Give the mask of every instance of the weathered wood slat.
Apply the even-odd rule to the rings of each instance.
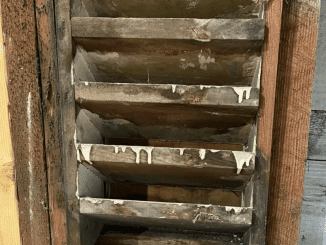
[[[254,154],[245,152],[209,150],[201,149],[185,149],[136,146],[119,146],[88,144],[80,144],[82,158],[98,170],[112,181],[117,182],[138,183],[162,185],[174,185],[194,187],[208,187],[215,188],[219,187],[237,189],[243,189],[245,185],[250,179],[255,167],[254,159]]]
[[[246,231],[251,224],[252,216],[252,208],[221,206],[178,203],[152,202],[126,200],[112,199],[85,198],[80,198],[80,213],[83,214],[104,219],[112,224],[127,225],[132,225],[146,227],[193,230],[227,233],[242,233]]]
[[[257,18],[261,9],[261,4],[259,1],[251,0],[241,0],[231,1],[225,0],[221,1],[211,0],[176,0],[172,1],[160,0],[153,1],[143,0],[117,0],[113,2],[109,0],[74,0],[72,15],[75,16],[83,16],[88,15],[94,17],[119,17],[160,18]]]
[[[326,206],[325,208],[326,198],[325,194],[326,188],[326,161],[310,161],[308,160],[306,164],[305,179],[305,184],[303,196],[302,207],[301,219],[300,232],[299,243],[302,245],[319,244],[323,244],[325,241],[325,216]]]
[[[85,17],[75,17],[71,19],[72,27],[72,37],[101,38],[117,38],[150,39],[188,39],[201,41],[222,40],[263,40],[264,36],[265,22],[263,19],[209,19],[163,18],[107,18]]]
[[[78,102],[87,101],[108,102],[106,103],[115,102],[142,103],[175,104],[211,105],[242,107],[254,107],[258,110],[259,98],[259,89],[250,87],[207,86],[199,85],[185,86],[187,85],[171,85],[131,84],[101,83],[87,82],[76,83],[75,92],[75,97]]]
[[[83,53],[84,58],[97,82],[130,83],[161,84],[208,85],[247,86],[251,86],[257,82],[253,80],[260,56],[262,41],[234,40],[213,40],[210,42],[200,42],[192,40],[158,39],[135,39],[113,38],[75,38],[79,51]]]
[[[311,111],[310,120],[310,131],[309,135],[308,152],[308,159],[313,160],[326,160],[326,111],[324,110],[317,110],[315,111]]]

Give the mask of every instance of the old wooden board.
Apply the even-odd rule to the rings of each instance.
[[[48,210],[49,206],[45,154],[42,110],[39,84],[38,63],[37,36],[35,16],[34,1],[28,0],[22,2],[7,0],[1,1],[2,32],[5,50],[7,69],[7,84],[9,103],[9,118],[4,119],[10,121],[11,140],[15,165],[15,175],[14,179],[17,185],[16,193],[18,202],[20,237],[21,244],[27,244],[44,245],[51,244],[51,236],[49,222],[49,214]],[[10,244],[3,239],[4,244]],[[7,236],[3,232],[0,236]]]
[[[122,146],[94,145],[81,144],[79,148],[84,159],[112,181],[121,182],[128,182],[151,184],[171,185],[213,187],[211,188],[219,187],[236,189],[243,188],[250,179],[254,169],[254,158],[252,153],[231,151],[225,151],[198,149],[179,149],[154,147]]]
[[[109,0],[74,0],[73,3],[74,9],[78,11],[73,11],[73,16],[80,16],[81,14],[86,12],[88,16],[97,17],[138,17],[149,18],[153,17],[162,18],[257,18],[261,11],[261,5],[259,1],[249,0],[237,0],[232,2],[225,0],[217,2],[213,0],[182,0],[170,1],[160,0],[156,1],[140,0],[120,0],[113,2]]]
[[[102,38],[74,38],[79,49],[84,50],[84,56],[85,60],[88,64],[89,68],[97,82],[164,84],[205,85],[252,86],[255,72],[260,56],[262,41],[222,40],[213,40],[210,42],[199,42],[195,40],[144,39]]]
[[[309,135],[308,154],[308,159],[311,160],[326,160],[326,150],[325,152],[326,146],[326,111],[320,110],[313,110],[315,111],[311,111],[310,120],[310,131]]]
[[[275,112],[273,134],[273,142],[270,180],[267,228],[268,232],[266,244],[298,244],[300,220],[304,178],[307,155],[309,124],[311,105],[311,98],[315,61],[315,55],[317,40],[317,35],[320,4],[320,0],[306,0],[304,1],[290,1],[283,4],[282,23],[282,32],[280,42],[280,46],[277,83],[275,103]]]
[[[195,233],[193,231],[189,234],[171,233],[160,231],[149,231],[143,228],[127,227],[120,227],[106,226],[95,244],[96,245],[104,245],[108,244],[117,245],[121,244],[132,245],[136,244],[141,245],[151,245],[153,244],[164,245],[168,244],[173,245],[209,245],[213,244],[218,245],[226,245],[243,244],[242,236],[235,235],[237,236],[218,235]]]
[[[326,198],[325,194],[326,186],[326,178],[325,180],[326,173],[325,169],[326,161],[314,161],[308,160],[306,164],[305,181],[305,186],[303,195],[301,219],[300,231],[299,244],[306,245],[314,244],[319,245],[324,244],[326,240],[325,235],[325,231],[326,221],[325,217],[326,205]]]
[[[242,107],[250,107],[258,109],[259,99],[259,89],[251,87],[206,86],[200,85],[194,85],[190,86],[182,85],[166,85],[136,84],[102,83],[85,81],[76,83],[75,90],[75,97],[77,101],[93,101],[110,103],[115,102],[140,103],[146,103],[169,104],[173,105],[178,104],[203,105],[227,106]]]
[[[112,199],[108,199],[86,198],[80,198],[80,213],[86,215],[99,218],[104,219],[111,224],[130,224],[135,226],[174,229],[197,230],[226,233],[231,233],[240,234],[246,231],[251,224],[252,214],[252,209],[250,208],[208,205],[177,203],[152,202]]]
[[[96,38],[112,38],[155,39],[188,39],[208,42],[212,40],[263,40],[264,34],[264,19],[202,19],[170,18],[107,18],[85,17],[73,17],[71,21],[73,37]]]

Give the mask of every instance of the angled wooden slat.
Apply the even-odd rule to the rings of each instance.
[[[167,84],[156,85],[146,84],[141,84],[99,83],[86,81],[77,83],[75,87],[75,97],[78,102],[86,101],[107,102],[107,103],[114,102],[143,103],[174,104],[182,104],[205,105],[209,106],[214,105],[219,106],[252,107],[258,109],[259,99],[259,89],[250,87],[213,86],[193,85],[192,86]]]
[[[157,39],[188,39],[201,41],[220,40],[263,40],[264,36],[265,22],[263,19],[201,19],[179,18],[166,18],[162,19],[158,18],[108,18],[86,17],[75,17],[71,19],[72,27],[72,37],[110,38]]]
[[[80,213],[94,217],[104,219],[111,224],[125,224],[146,227],[176,229],[208,231],[226,233],[242,233],[246,231],[251,224],[252,218],[252,208],[221,206],[178,203],[153,202],[145,201],[140,201],[113,199],[105,199],[89,198],[80,198]]]
[[[234,151],[225,151],[198,149],[184,149],[156,147],[134,146],[120,146],[87,144],[81,144],[79,148],[81,152],[81,157],[104,175],[110,180],[116,182],[138,183],[162,185],[174,185],[196,187],[209,187],[214,188],[219,187],[237,189],[243,189],[245,185],[250,179],[255,168],[254,157],[253,153]]]

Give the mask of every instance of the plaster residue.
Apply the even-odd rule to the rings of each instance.
[[[97,205],[102,203],[104,201],[101,199],[95,198],[85,197],[84,200],[85,200],[92,203],[92,204],[96,204]]]
[[[206,151],[205,149],[200,149],[199,151],[199,155],[202,161],[203,160],[205,159]]]
[[[114,202],[114,205],[123,205],[124,203],[124,201],[122,200],[114,200],[113,204]]]
[[[92,146],[92,144],[80,144],[80,149],[83,155],[83,156],[88,163],[92,165],[92,163],[90,159],[90,154]]]
[[[245,162],[247,167],[248,166],[249,166],[250,161],[253,155],[252,153],[239,151],[233,151],[234,156],[236,161],[237,167],[237,174],[241,174],[240,173],[244,164]]]
[[[242,207],[227,207],[226,205],[225,209],[227,212],[231,212],[233,209],[236,215],[237,215],[241,213],[242,209]]]
[[[207,70],[207,65],[211,63],[215,63],[215,59],[214,58],[210,58],[209,55],[206,59],[204,55],[201,54],[203,53],[199,53],[198,57],[199,59],[200,69],[205,70]]]
[[[188,63],[182,63],[178,66],[182,69],[185,70],[189,67],[195,68],[195,64],[190,62]]]
[[[33,151],[32,144],[32,125],[31,106],[31,101],[32,99],[31,92],[29,92],[27,100],[27,115],[28,123],[27,121],[28,131],[28,138],[29,154],[28,169],[30,174],[29,175],[29,209],[30,219],[32,222],[33,218],[33,195],[32,197],[33,191],[33,167],[32,169],[33,156],[32,149]]]
[[[242,103],[243,99],[244,92],[246,92],[246,97],[244,98],[249,99],[250,97],[251,87],[233,87],[233,88],[235,92],[238,96],[238,103]]]
[[[148,161],[147,159],[148,164],[151,164],[152,162],[152,152],[154,148],[155,147],[131,146],[112,146],[115,148],[115,152],[116,154],[119,153],[119,148],[121,148],[122,152],[125,152],[127,147],[128,147],[133,151],[136,153],[136,163],[139,164],[140,162],[140,154],[141,150],[142,150],[146,151],[148,156]]]
[[[176,85],[172,85],[172,92],[175,93],[176,89]]]

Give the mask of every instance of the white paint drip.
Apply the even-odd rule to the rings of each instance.
[[[86,197],[82,199],[84,199],[84,200],[93,203],[91,204],[96,204],[97,205],[102,203],[104,201],[102,199],[94,198]]]
[[[126,148],[128,147],[124,146],[120,146],[122,150],[123,154],[124,153],[126,152]]]
[[[80,162],[81,162],[80,154],[79,150],[80,146],[81,145],[77,143],[77,133],[75,128],[74,138],[74,142],[77,156],[77,161]]]
[[[114,205],[123,205],[124,203],[124,201],[122,200],[114,200]]]
[[[79,193],[79,187],[78,180],[79,172],[77,171],[76,181],[76,185],[77,189],[76,190],[76,194],[75,194],[78,200],[80,200]]]
[[[130,147],[132,151],[134,151],[136,154],[136,163],[139,164],[140,162],[140,154],[141,150],[142,150],[146,151],[148,156],[148,161],[147,159],[148,164],[151,164],[152,162],[152,149],[153,151],[154,147],[149,147],[131,146],[112,146],[115,148],[115,152],[116,154],[119,153],[119,148],[121,148],[123,153],[124,152],[125,152],[127,147]]]
[[[253,155],[253,154],[249,152],[233,151],[232,154],[233,152],[236,161],[237,167],[237,174],[241,174],[240,173],[245,162],[247,167],[248,166],[249,166],[250,161]]]
[[[205,149],[200,149],[199,154],[199,155],[202,161],[203,160],[205,159],[206,151]]]
[[[71,64],[71,85],[74,85],[74,75],[72,74],[74,74],[73,61]]]
[[[242,103],[244,92],[246,92],[246,99],[249,99],[250,97],[251,87],[233,87],[233,88],[235,92],[238,96],[238,103]]]
[[[119,153],[119,147],[118,146],[114,146],[115,152],[116,154]]]
[[[176,89],[176,85],[172,85],[172,92],[175,93]]]
[[[219,150],[209,150],[213,153],[215,153],[221,151]]]
[[[30,219],[32,222],[33,218],[33,195],[32,197],[33,191],[33,172],[32,163],[33,159],[32,148],[32,137],[31,139],[32,133],[32,127],[31,108],[31,101],[32,99],[31,92],[29,92],[27,100],[27,114],[28,124],[27,122],[28,130],[28,136],[29,156],[29,162],[28,160],[29,167],[28,167],[30,175],[29,176],[30,183],[29,184],[29,211]],[[33,226],[30,227],[33,229]]]
[[[227,212],[231,212],[233,209],[236,215],[237,215],[241,213],[242,209],[241,207],[230,207],[226,206],[225,209]]]
[[[88,86],[89,84],[89,82],[85,82],[85,85]]]
[[[179,148],[180,154],[181,157],[184,153],[185,149],[186,148]]]
[[[152,162],[152,151],[154,147],[146,147],[144,150],[147,152],[148,156],[148,164],[151,164]]]
[[[92,146],[92,144],[80,144],[80,149],[85,159],[85,161],[89,162],[88,163],[92,165],[92,163],[90,159],[90,154]]]

